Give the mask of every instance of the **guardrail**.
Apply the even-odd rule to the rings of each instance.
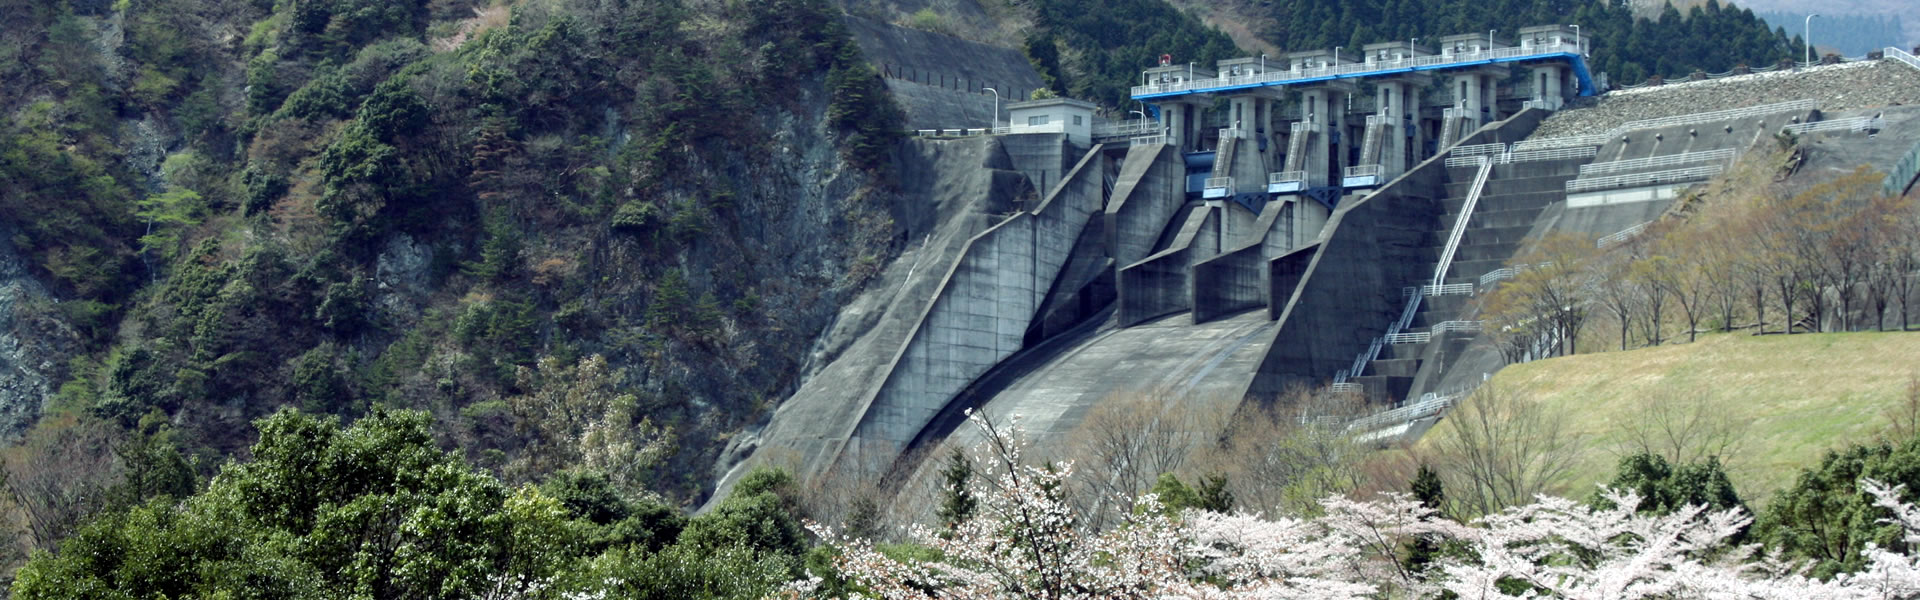
[[[1480,286],[1487,286],[1499,281],[1510,279],[1518,274],[1519,269],[1512,267],[1505,267],[1486,273],[1480,277],[1479,282]]]
[[[1456,253],[1477,203],[1484,191],[1494,163],[1489,156],[1474,157],[1481,162],[1477,173],[1451,231],[1446,245],[1438,261],[1432,281],[1432,286],[1440,286],[1444,284],[1445,276]]]
[[[1247,139],[1246,131],[1238,127],[1227,127],[1218,130],[1218,138],[1222,140],[1229,139]]]
[[[1274,184],[1300,182],[1304,182],[1307,175],[1305,171],[1283,171],[1269,173],[1268,178],[1268,184]]]
[[[1897,47],[1888,47],[1883,50],[1883,56],[1887,57],[1906,64],[1920,70],[1920,58]]]
[[[1433,393],[1424,394],[1418,401],[1404,404],[1398,407],[1356,419],[1350,422],[1346,428],[1348,432],[1367,432],[1384,427],[1412,421],[1441,413],[1451,406],[1458,398],[1457,394],[1444,395]]]
[[[1880,118],[1863,116],[1840,119],[1793,124],[1783,127],[1782,131],[1798,135],[1815,132],[1841,130],[1856,132],[1883,128],[1884,120]]]
[[[1687,152],[1670,155],[1594,163],[1579,167],[1579,176],[1597,175],[1650,168],[1671,166],[1701,162],[1722,161],[1730,161],[1735,155],[1735,149],[1725,148],[1716,150],[1697,152]]]
[[[1920,143],[1916,143],[1902,159],[1895,164],[1883,182],[1883,193],[1888,196],[1902,196],[1920,174]]]
[[[1723,172],[1723,167],[1715,164],[1695,167],[1585,179],[1577,179],[1566,181],[1565,188],[1567,192],[1575,192],[1672,183],[1690,182],[1709,178]]]
[[[1275,70],[1264,73],[1253,73],[1237,76],[1223,73],[1213,78],[1201,78],[1133,86],[1130,91],[1132,97],[1203,90],[1216,88],[1265,84],[1284,84],[1297,81],[1364,76],[1379,73],[1404,71],[1411,69],[1480,64],[1492,60],[1510,59],[1561,54],[1580,54],[1581,50],[1576,44],[1559,43],[1496,49],[1478,52],[1406,58],[1372,63],[1360,63],[1294,70]]]
[[[1596,247],[1602,249],[1625,241],[1643,232],[1651,223],[1651,221],[1634,225],[1615,233],[1599,238],[1596,242]]]
[[[1330,391],[1338,393],[1360,393],[1363,389],[1363,385],[1356,383],[1350,383],[1343,382],[1339,383],[1335,383],[1330,386]],[[1344,375],[1346,372],[1342,370],[1341,374]]]
[[[1487,144],[1481,144],[1455,147],[1450,152],[1452,157],[1469,157],[1485,155],[1493,155],[1502,154],[1507,151],[1507,146],[1502,143],[1491,143]]]
[[[1230,196],[1234,194],[1234,178],[1230,177],[1210,177],[1205,180],[1204,185],[1205,189],[1226,189],[1226,195]]]
[[[1387,344],[1400,344],[1425,343],[1430,341],[1432,334],[1429,332],[1415,332],[1411,333],[1400,333],[1387,335],[1385,338]]]
[[[1433,333],[1460,332],[1478,332],[1484,329],[1484,321],[1477,321],[1453,320],[1439,323],[1431,328]]]
[[[1451,168],[1476,166],[1480,157],[1490,157],[1494,164],[1506,164],[1524,162],[1571,159],[1593,157],[1597,152],[1597,146],[1587,145],[1583,146],[1543,149],[1464,156],[1449,156],[1444,165]]]
[[[1466,283],[1459,284],[1431,285],[1411,286],[1403,289],[1403,294],[1408,295],[1438,296],[1451,295],[1469,295],[1473,293],[1474,284]]]
[[[1144,134],[1153,133],[1159,131],[1159,122],[1142,120],[1118,123],[1108,122],[1096,126],[1092,129],[1091,136],[1098,138],[1127,137]]]
[[[1511,146],[1511,151],[1519,151],[1561,148],[1580,146],[1601,146],[1614,137],[1609,133],[1597,134],[1517,141]]]
[[[1130,146],[1157,144],[1163,144],[1167,143],[1167,136],[1163,134],[1157,135],[1139,136],[1131,139],[1129,143]]]
[[[1346,177],[1354,177],[1377,176],[1381,174],[1382,170],[1382,165],[1374,164],[1367,164],[1365,165],[1359,165],[1343,168],[1343,175]]]

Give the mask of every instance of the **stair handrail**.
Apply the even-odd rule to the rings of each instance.
[[[1482,155],[1480,168],[1476,176],[1454,225],[1450,232],[1448,241],[1437,264],[1432,286],[1444,286],[1445,276],[1456,253],[1477,202],[1482,194],[1492,171],[1493,161],[1488,157]]]

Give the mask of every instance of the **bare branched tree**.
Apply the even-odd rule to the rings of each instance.
[[[1450,479],[1446,483],[1449,511],[1460,517],[1483,515],[1530,502],[1536,494],[1553,492],[1570,472],[1583,446],[1568,430],[1566,414],[1537,403],[1529,394],[1488,384],[1482,386],[1449,413],[1445,419],[1453,423],[1438,441],[1437,469]]]
[[[1103,527],[1116,510],[1125,510],[1132,498],[1152,487],[1160,474],[1178,471],[1190,455],[1222,429],[1225,421],[1216,409],[1204,408],[1224,403],[1196,402],[1175,392],[1157,390],[1112,394],[1090,410],[1082,424],[1067,437],[1068,456],[1082,475],[1075,480],[1081,491],[1074,496],[1091,527]]]
[[[1730,469],[1739,456],[1746,420],[1726,407],[1709,402],[1704,394],[1660,388],[1639,399],[1633,412],[1635,418],[1623,424],[1625,436],[1623,454],[1642,453],[1660,456],[1675,465],[1703,462],[1710,458],[1717,458]]]

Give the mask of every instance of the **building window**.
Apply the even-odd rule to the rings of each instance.
[[[1075,126],[1079,126],[1083,124],[1082,116],[1078,115],[1074,115],[1072,118],[1072,124]]]
[[[1030,116],[1028,120],[1028,125],[1031,126],[1047,125],[1049,118],[1045,114],[1040,116]]]

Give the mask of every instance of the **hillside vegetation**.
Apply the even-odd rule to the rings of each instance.
[[[1800,469],[1816,464],[1824,453],[1849,444],[1870,442],[1894,424],[1894,415],[1905,415],[1915,398],[1914,377],[1920,376],[1920,332],[1863,332],[1791,335],[1714,334],[1693,343],[1562,357],[1509,366],[1496,374],[1488,384],[1569,419],[1562,433],[1581,448],[1561,491],[1580,498],[1613,477],[1619,458],[1639,450],[1642,435],[1664,440],[1664,429],[1691,429],[1687,444],[1699,450],[1722,450],[1729,476],[1744,499],[1762,506],[1779,491],[1792,484]],[[1425,454],[1454,434],[1454,422],[1443,418],[1414,449]]]

